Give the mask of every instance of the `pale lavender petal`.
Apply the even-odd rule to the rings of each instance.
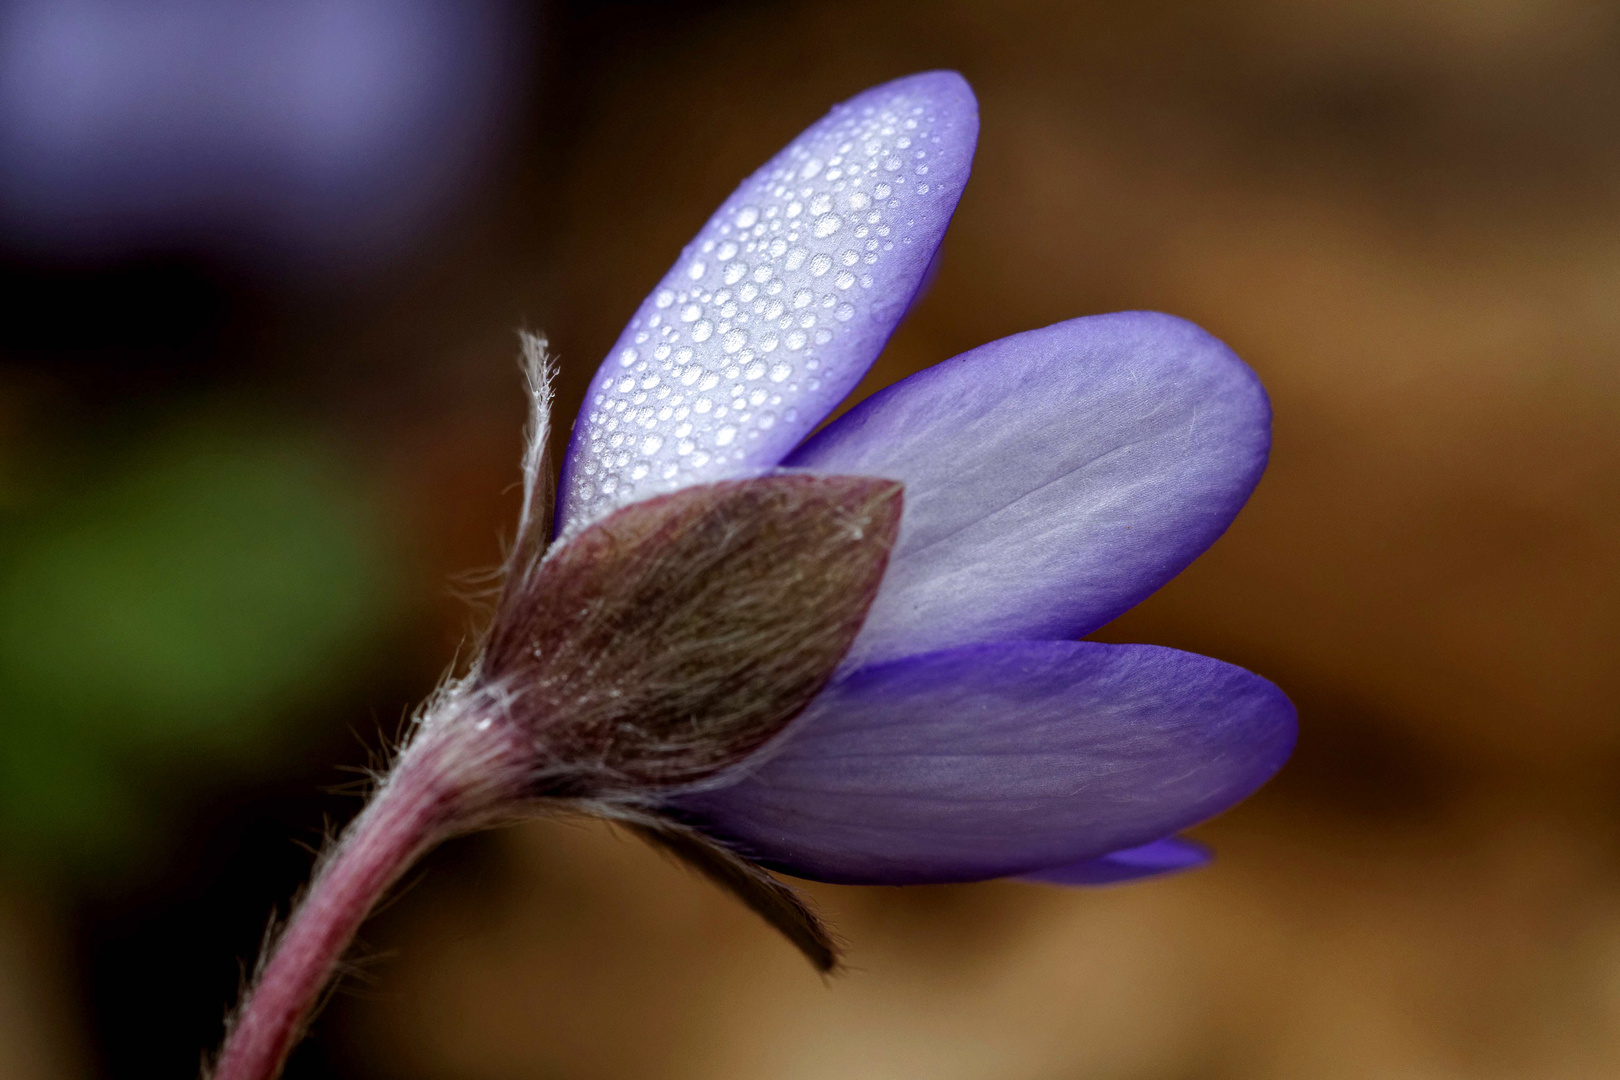
[[[978,127],[976,102],[965,80],[953,72],[930,72],[883,84],[836,107],[741,185],[705,226],[634,316],[592,382],[576,423],[562,475],[558,521],[562,531],[573,531],[625,503],[675,488],[750,474],[775,465],[847,395],[885,344],[922,281],[968,177]]]
[[[1018,875],[1019,880],[1067,886],[1098,886],[1139,880],[1201,867],[1210,861],[1211,855],[1207,848],[1193,842],[1171,837],[1136,847],[1121,850],[1096,858],[1061,865]]]
[[[793,726],[777,750],[730,785],[677,796],[673,808],[769,867],[820,880],[895,884],[973,880],[1017,874],[1098,857],[1155,840],[1209,817],[1251,793],[1280,767],[1294,744],[1295,710],[1271,683],[1230,664],[1162,647],[1081,642],[1013,642],[944,651],[858,670],[825,691]]]
[[[1128,312],[1078,319],[995,341],[926,370],[870,398],[822,432],[786,463],[822,471],[883,476],[905,482],[906,514],[887,577],[851,658],[866,663],[974,642],[1081,637],[1137,603],[1181,570],[1225,530],[1263,472],[1269,448],[1270,404],[1255,374],[1220,342],[1185,320],[1157,313]]]

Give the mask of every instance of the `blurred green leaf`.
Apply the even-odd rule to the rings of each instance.
[[[356,673],[397,606],[395,558],[374,501],[329,452],[314,441],[239,425],[195,423],[178,427],[130,458],[110,461],[104,482],[29,519],[13,520],[0,547],[0,846],[72,857],[120,840],[140,810],[132,791],[164,772],[264,754],[289,718]]]

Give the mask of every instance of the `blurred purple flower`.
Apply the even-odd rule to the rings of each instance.
[[[365,261],[402,243],[467,182],[499,130],[519,63],[516,9],[504,0],[12,0],[0,10],[0,221],[12,242],[47,253],[100,257],[154,244],[195,244],[304,263]]]
[[[1261,476],[1269,449],[1270,404],[1254,373],[1215,338],[1175,317],[1139,311],[1077,319],[989,343],[887,388],[801,444],[867,370],[920,290],[967,178],[977,135],[977,103],[961,76],[938,71],[889,82],[838,106],[746,181],[719,209],[636,313],[591,384],[563,466],[556,526],[563,541],[621,506],[688,486],[788,469],[889,478],[904,483],[904,517],[878,596],[836,678],[773,743],[741,764],[663,800],[662,809],[768,867],[819,880],[895,884],[1016,876],[1087,885],[1144,876],[1202,863],[1202,850],[1169,837],[1246,797],[1282,766],[1295,740],[1295,710],[1273,684],[1227,663],[1162,647],[1075,642],[1148,596],[1223,533]]]

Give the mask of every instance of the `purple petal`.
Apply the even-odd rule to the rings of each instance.
[[[836,107],[741,185],[705,226],[634,316],[592,382],[575,426],[560,485],[559,531],[573,531],[624,503],[680,487],[756,473],[777,464],[850,391],[881,350],[922,282],[968,177],[978,127],[976,102],[965,80],[953,72],[929,72],[875,87]]]
[[[1136,847],[1121,850],[1096,858],[1056,866],[1019,875],[1019,880],[1067,886],[1098,886],[1138,880],[1201,867],[1211,860],[1210,852],[1203,845],[1172,837]]]
[[[787,462],[820,471],[883,476],[905,482],[906,513],[884,585],[852,656],[864,664],[973,642],[1081,637],[1145,598],[1188,564],[1225,530],[1263,472],[1269,447],[1270,404],[1256,376],[1224,345],[1191,323],[1159,313],[1129,312],[1078,319],[998,340],[926,370],[874,396],[831,425]]]
[[[1166,836],[1219,812],[1254,791],[1282,765],[1293,745],[1296,713],[1287,698],[1268,681],[1211,658],[1153,646],[1066,642],[1017,642],[962,648],[860,669],[822,693],[769,756],[730,785],[682,794],[674,808],[769,867],[819,880],[897,884],[973,880],[1018,874],[1101,856]]]

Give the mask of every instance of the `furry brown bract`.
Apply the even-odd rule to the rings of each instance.
[[[500,601],[488,642],[472,678],[532,741],[536,757],[535,796],[635,799],[653,789],[698,781],[751,755],[785,726],[827,682],[859,630],[881,580],[902,513],[900,484],[868,477],[784,474],[694,487],[626,506],[561,545],[531,573],[515,574]]]

